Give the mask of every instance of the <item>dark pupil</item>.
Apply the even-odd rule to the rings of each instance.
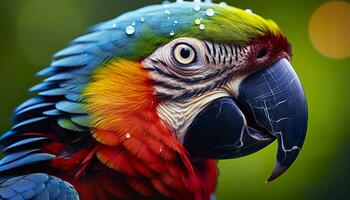
[[[267,53],[267,49],[264,48],[260,50],[257,55],[257,58],[263,58]]]
[[[181,57],[185,59],[189,58],[191,53],[191,52],[189,48],[182,48],[180,52]]]

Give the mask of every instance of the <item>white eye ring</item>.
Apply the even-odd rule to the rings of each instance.
[[[190,46],[186,44],[177,44],[179,45],[175,46],[173,53],[174,59],[180,64],[187,65],[193,63],[193,62],[196,58],[196,53],[194,49]]]

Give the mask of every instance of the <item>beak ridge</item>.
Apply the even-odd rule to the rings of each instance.
[[[255,120],[259,126],[265,129],[271,134],[277,137],[278,143],[278,149],[275,167],[271,175],[268,179],[269,182],[275,179],[286,171],[290,167],[297,157],[301,149],[305,139],[307,126],[308,117],[307,104],[303,89],[298,77],[287,59],[281,59],[271,66],[248,77],[241,83],[238,96],[238,101],[242,102],[244,106],[248,108],[249,112],[253,113]]]

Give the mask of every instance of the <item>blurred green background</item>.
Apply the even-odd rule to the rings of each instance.
[[[326,1],[320,0],[305,1],[287,0],[283,1],[275,0],[256,1],[250,0],[225,1],[230,5],[244,9],[249,8],[261,16],[275,20],[286,34],[293,47],[293,64],[304,86],[307,96],[309,107],[309,126],[305,145],[299,157],[292,167],[280,179],[268,184],[264,183],[273,167],[276,150],[276,143],[253,155],[235,160],[220,161],[219,165],[221,171],[217,195],[219,199],[270,199],[350,199],[350,140],[349,119],[350,113],[349,98],[350,75],[349,57],[340,59],[332,59],[321,54],[314,47],[309,36],[309,25],[312,14]],[[126,11],[154,3],[159,3],[160,0],[149,1],[143,0],[58,0],[0,0],[0,131],[4,132],[11,127],[11,113],[16,106],[31,96],[26,89],[38,82],[39,78],[34,77],[34,73],[48,65],[53,53],[63,48],[70,40],[83,33],[90,26],[117,16]],[[350,28],[349,17],[344,23]]]

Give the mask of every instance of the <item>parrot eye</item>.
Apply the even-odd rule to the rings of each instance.
[[[194,49],[190,46],[186,44],[178,44],[178,45],[174,47],[173,54],[174,59],[180,64],[187,65],[191,64],[195,61],[196,57],[196,53]]]

